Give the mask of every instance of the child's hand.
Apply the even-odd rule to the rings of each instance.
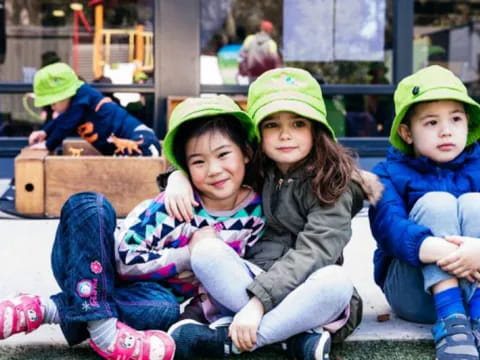
[[[195,200],[192,186],[189,180],[182,172],[177,170],[175,171],[169,176],[167,185],[164,192],[165,195],[164,202],[167,213],[171,216],[173,216],[180,221],[190,222],[193,218],[193,211],[192,206],[198,206],[199,204]]]
[[[46,143],[45,141],[41,141],[43,142],[38,142],[34,144],[29,147],[30,149],[39,150],[47,150]]]
[[[370,172],[358,169],[357,169],[352,172],[352,179],[360,185],[366,196],[369,202],[373,205],[375,205],[382,195],[384,188],[383,184],[381,183],[376,175]]]
[[[476,277],[480,268],[480,239],[463,236],[446,236],[445,240],[458,246],[458,249],[451,254],[439,260],[437,264],[441,269],[454,275],[458,278]]]
[[[195,246],[195,245],[204,240],[207,239],[210,241],[217,238],[216,233],[213,227],[209,226],[205,226],[198,230],[196,230],[190,239],[188,245],[190,252],[191,254],[191,252]]]
[[[234,316],[233,321],[229,328],[229,335],[237,348],[241,351],[247,351],[253,348],[256,343],[256,337],[259,324],[264,314],[264,309],[263,305],[258,298],[254,297]]]
[[[191,271],[186,270],[178,274],[177,278],[181,280],[184,282],[190,283],[193,285],[198,285],[200,284],[198,280],[195,276],[193,272]]]
[[[47,137],[47,133],[43,130],[36,130],[38,131],[33,131],[29,136],[28,140],[28,144],[31,145],[44,141]]]

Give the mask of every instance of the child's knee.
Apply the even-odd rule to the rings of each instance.
[[[222,259],[224,253],[227,246],[224,242],[216,238],[203,238],[196,243],[191,251],[191,264],[192,268],[202,266]]]
[[[350,299],[353,293],[354,288],[353,283],[345,269],[343,267],[336,265],[329,265],[318,270],[313,273],[308,279],[308,281],[314,281],[316,285],[324,289],[328,289],[333,293],[337,293],[339,297],[343,298]]]
[[[417,201],[413,207],[410,215],[414,217],[421,217],[427,214],[429,218],[436,218],[447,217],[450,219],[454,218],[455,219],[457,218],[458,208],[458,201],[456,197],[451,194],[446,192],[428,192],[417,200]]]
[[[457,199],[452,194],[445,192],[429,192],[418,199],[416,204],[419,203],[422,207],[426,208],[430,211],[448,211],[457,209]]]
[[[478,216],[478,214],[480,210],[480,193],[467,193],[462,195],[458,198],[458,200],[459,212],[463,214],[469,215],[473,215]]]

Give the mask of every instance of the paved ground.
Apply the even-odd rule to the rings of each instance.
[[[58,291],[58,287],[53,278],[50,268],[50,252],[58,220],[33,220],[0,218],[0,240],[1,244],[0,259],[0,298],[20,292],[30,292],[42,295],[48,295]],[[372,261],[374,246],[374,242],[369,229],[368,219],[365,212],[363,212],[353,219],[353,237],[345,252],[346,266],[364,300],[364,319],[361,325],[348,340],[352,341],[383,340],[408,340],[431,339],[429,326],[408,323],[397,318],[392,314],[380,290],[373,282],[373,270]],[[43,326],[42,328],[26,336],[15,336],[2,342],[2,346],[24,344],[39,344],[64,343],[60,330],[55,326]],[[390,320],[383,322],[377,322],[377,315],[390,314]],[[0,187],[5,186],[6,182],[0,180]]]

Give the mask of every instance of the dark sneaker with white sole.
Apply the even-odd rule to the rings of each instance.
[[[231,339],[228,336],[228,330],[229,324],[218,325],[216,326],[204,324],[190,319],[186,319],[173,324],[167,332],[174,340],[176,344],[176,348],[175,359],[195,359],[203,357],[212,358],[223,358],[231,353],[232,345]]]
[[[328,360],[331,346],[331,334],[325,330],[320,333],[315,333],[305,332],[294,336],[287,340],[287,352],[292,359],[303,360]]]

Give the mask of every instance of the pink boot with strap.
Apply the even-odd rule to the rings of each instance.
[[[175,352],[175,344],[172,338],[165,332],[158,330],[138,331],[117,320],[117,330],[118,330],[114,344],[106,351],[101,350],[91,339],[90,344],[94,351],[105,359],[116,360],[172,360]]]
[[[41,307],[40,298],[37,296],[26,294],[21,294],[11,299],[7,299],[0,302],[0,339],[5,339],[12,335],[22,332],[30,333],[39,327],[43,321],[43,312]]]

